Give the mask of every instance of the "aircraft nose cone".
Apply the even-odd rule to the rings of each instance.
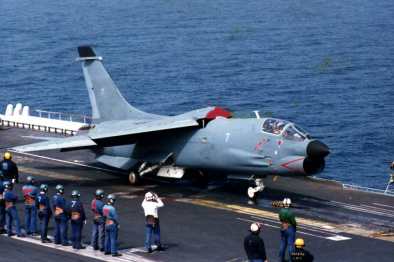
[[[330,152],[328,146],[321,142],[317,140],[313,140],[315,141],[310,142],[307,147],[307,155],[312,158],[323,158],[327,156]]]

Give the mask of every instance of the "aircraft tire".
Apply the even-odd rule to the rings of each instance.
[[[138,173],[133,171],[131,171],[128,178],[130,184],[133,185],[138,185],[140,182],[140,177]]]

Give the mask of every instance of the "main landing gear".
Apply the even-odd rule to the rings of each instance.
[[[257,199],[258,193],[263,191],[265,187],[263,183],[263,179],[259,178],[255,179],[254,178],[255,187],[249,187],[247,191],[247,196],[248,194],[249,199],[255,201]]]

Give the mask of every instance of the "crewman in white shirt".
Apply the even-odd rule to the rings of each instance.
[[[154,244],[158,246],[155,250],[159,251],[163,250],[160,239],[160,226],[158,213],[158,209],[164,206],[164,204],[160,198],[156,194],[151,192],[147,192],[144,199],[142,203],[142,207],[144,210],[146,221],[146,231],[145,248],[147,252],[152,253],[152,237],[154,237]]]

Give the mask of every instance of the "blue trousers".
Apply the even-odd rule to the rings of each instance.
[[[118,251],[117,246],[118,228],[119,227],[115,224],[111,224],[113,225],[105,225],[105,251],[106,253],[117,254]]]
[[[93,222],[92,229],[91,243],[92,247],[96,250],[100,249],[104,250],[105,248],[105,222],[103,221],[101,222]]]
[[[79,249],[82,247],[81,242],[82,235],[83,223],[81,222],[76,222],[72,221],[71,223],[72,233],[72,245],[74,249]]]
[[[154,239],[154,244],[157,244],[155,245],[159,246],[161,245],[160,234],[160,225],[158,221],[155,226],[147,224],[146,225],[146,231],[145,248],[147,249],[151,248],[152,240],[153,237]]]
[[[4,229],[5,225],[6,215],[5,207],[4,204],[0,204],[0,230]]]
[[[14,206],[7,209],[6,210],[7,231],[9,237],[12,233],[12,229],[13,223],[15,221],[17,235],[21,235],[21,231],[20,222],[16,207]]]
[[[44,215],[41,219],[40,217],[40,230],[41,240],[45,240],[49,237],[47,237],[48,230],[48,226],[50,217],[48,215]]]
[[[25,205],[25,226],[27,234],[31,234],[36,233],[37,223],[37,210],[36,206],[32,205]]]
[[[67,235],[68,231],[68,219],[64,217],[60,217],[62,218],[55,218],[55,244],[61,244],[65,245],[68,244],[68,239]]]
[[[289,225],[288,229],[286,230],[281,230],[281,239],[279,255],[280,261],[285,261],[285,255],[286,249],[287,247],[288,251],[290,262],[291,260],[291,255],[294,251],[294,249],[295,235],[296,231],[294,227]]]

